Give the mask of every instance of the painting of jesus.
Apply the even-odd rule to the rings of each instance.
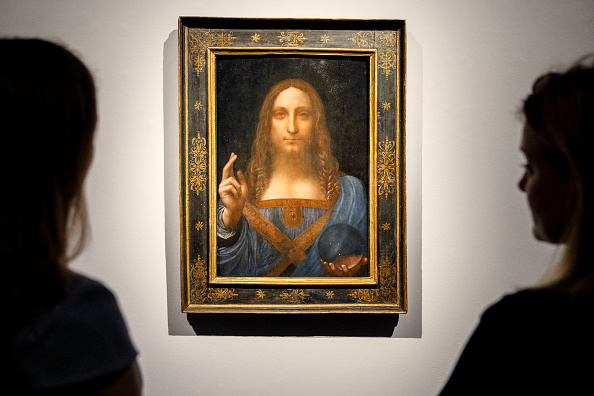
[[[406,313],[406,208],[405,107],[406,37],[404,20],[322,20],[180,17],[179,33],[180,201],[180,278],[183,313]]]
[[[268,92],[263,101],[249,159],[245,171],[237,170],[236,164],[240,159],[237,153],[231,153],[222,169],[218,188],[217,221],[217,275],[233,277],[356,277],[369,275],[369,218],[367,192],[363,182],[357,177],[344,173],[332,150],[332,139],[327,127],[324,105],[317,90],[305,79],[289,78],[276,83]],[[365,150],[365,145],[352,140],[350,150]]]

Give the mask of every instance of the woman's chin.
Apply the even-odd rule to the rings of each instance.
[[[559,232],[546,232],[541,228],[534,226],[533,229],[533,236],[539,241],[554,244],[559,244],[564,243],[563,233]]]

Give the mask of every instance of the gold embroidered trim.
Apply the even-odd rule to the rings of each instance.
[[[291,240],[273,224],[261,214],[257,210],[250,202],[247,202],[243,212],[249,224],[278,250],[284,255],[279,262],[269,270],[265,276],[270,277],[274,277],[279,276],[292,262],[296,267],[307,257],[305,252],[315,241],[333,212],[333,207],[324,213],[319,219],[293,240]]]
[[[324,209],[328,209],[334,205],[336,198],[332,200],[324,200],[302,199],[277,199],[263,200],[252,203],[254,207],[259,208],[257,209],[276,207],[294,207],[298,206],[303,207],[311,207]]]

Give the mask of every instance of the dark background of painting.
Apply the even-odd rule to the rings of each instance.
[[[228,55],[217,55],[216,63],[217,172],[219,184],[221,171],[232,151],[238,155],[235,170],[245,170],[250,158],[251,148],[258,122],[258,117],[264,98],[273,85],[282,80],[290,78],[298,78],[309,82],[318,92],[324,105],[327,125],[332,141],[332,150],[339,163],[341,172],[357,177],[368,187],[369,140],[369,57],[359,56],[268,55],[264,56]]]

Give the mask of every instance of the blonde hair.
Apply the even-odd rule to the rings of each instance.
[[[286,79],[273,86],[265,97],[259,116],[259,122],[252,148],[251,158],[246,171],[249,195],[249,199],[258,202],[268,186],[271,170],[271,148],[270,140],[272,111],[275,100],[280,93],[291,87],[301,90],[310,98],[314,117],[311,144],[310,148],[313,166],[318,175],[320,188],[328,201],[340,192],[340,187],[338,179],[338,163],[331,151],[331,140],[326,125],[323,103],[316,90],[308,83],[299,79]]]

